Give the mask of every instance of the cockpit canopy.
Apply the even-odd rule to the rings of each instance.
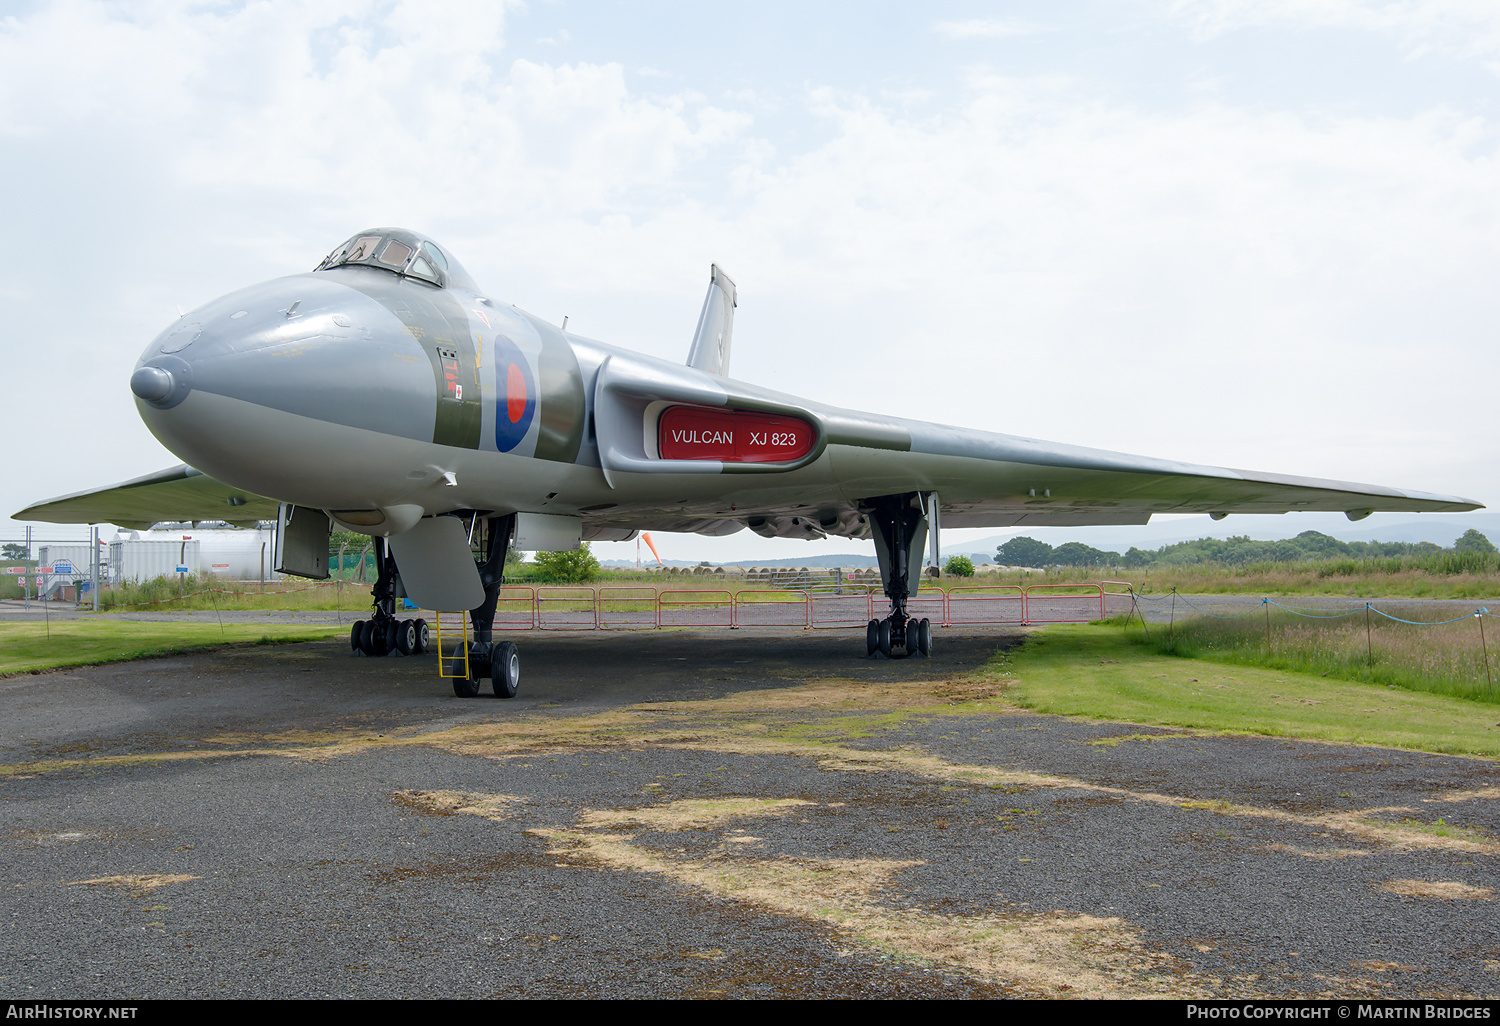
[[[411,231],[389,228],[375,228],[358,233],[332,252],[313,270],[320,271],[347,265],[358,265],[382,269],[404,277],[414,278],[442,288],[451,287],[474,289],[473,282],[457,261],[433,241]]]

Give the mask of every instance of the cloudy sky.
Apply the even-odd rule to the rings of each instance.
[[[0,340],[10,417],[0,512],[176,464],[137,419],[126,381],[145,344],[184,310],[251,282],[307,269],[360,227],[398,223],[443,239],[491,294],[588,335],[671,359],[684,359],[713,260],[739,283],[734,375],[834,404],[1196,462],[1379,483],[1500,502],[1494,415],[1500,324],[1500,7],[1491,0],[1080,0],[1076,3],[606,2],[29,2],[0,0],[0,203],[5,209]],[[740,534],[727,539],[671,539],[669,557],[734,559],[813,551]]]

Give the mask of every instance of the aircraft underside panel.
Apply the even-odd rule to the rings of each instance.
[[[389,541],[407,596],[421,608],[446,611],[470,610],[484,602],[485,591],[473,558],[463,522],[455,517],[439,516],[422,520],[410,530],[390,536]]]

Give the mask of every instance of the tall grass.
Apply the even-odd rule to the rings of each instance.
[[[281,581],[264,583],[227,580],[208,573],[163,577],[101,589],[100,606],[101,611],[148,610],[325,610],[361,611],[370,608],[369,585],[356,581]]]
[[[1486,652],[1500,637],[1500,620],[1486,616],[1483,631],[1471,605],[1453,605],[1412,607],[1382,606],[1388,614],[1418,623],[1402,623],[1362,610],[1336,620],[1320,609],[1317,617],[1266,609],[1230,620],[1197,615],[1178,622],[1171,629],[1153,624],[1148,635],[1138,628],[1132,631],[1133,639],[1160,654],[1303,673],[1428,692],[1500,705],[1500,688],[1491,682],[1500,668],[1499,652]],[[1435,623],[1459,617],[1456,623]]]
[[[1290,562],[1267,562],[1236,566],[1208,563],[1142,568],[1050,568],[1046,570],[986,572],[971,580],[980,583],[1013,583],[1018,584],[1092,582],[1108,579],[1130,582],[1139,595],[1166,594],[1174,590],[1191,594],[1338,595],[1363,598],[1383,597],[1478,599],[1500,597],[1500,563],[1493,554],[1445,552],[1429,556],[1376,557],[1369,559],[1339,558]]]

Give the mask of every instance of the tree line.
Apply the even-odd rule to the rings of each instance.
[[[1226,539],[1204,538],[1163,546],[1153,551],[1132,547],[1125,553],[1101,550],[1076,541],[1055,546],[1026,536],[1014,538],[999,546],[994,562],[1003,565],[1033,568],[1058,567],[1111,567],[1138,568],[1214,564],[1227,566],[1345,559],[1358,561],[1456,555],[1464,565],[1500,563],[1500,553],[1484,534],[1471,528],[1448,549],[1429,542],[1408,543],[1371,541],[1346,542],[1316,531],[1306,531],[1290,539],[1263,541],[1240,535]]]

